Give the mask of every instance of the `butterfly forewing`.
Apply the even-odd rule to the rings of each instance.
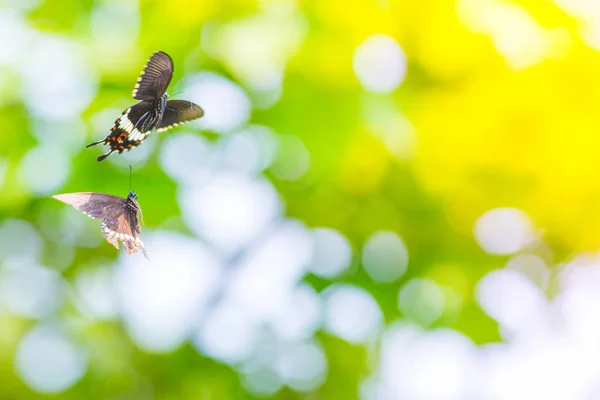
[[[138,79],[132,94],[133,98],[139,100],[155,100],[161,97],[165,92],[169,84],[173,74],[173,63],[171,58],[165,52],[159,51],[151,56]]]
[[[181,100],[168,100],[163,117],[157,126],[157,130],[160,132],[167,130],[174,126],[202,117],[204,113],[203,109],[196,104],[189,101]]]
[[[102,219],[115,208],[119,209],[125,207],[126,199],[116,196],[91,192],[81,192],[77,193],[60,194],[53,196],[56,199],[72,206],[91,218],[98,219]]]

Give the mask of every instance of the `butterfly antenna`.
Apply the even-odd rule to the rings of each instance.
[[[185,94],[186,99],[190,104],[190,108],[192,108],[192,104],[193,104],[189,97],[189,96],[186,91],[182,90],[182,91],[176,93],[173,97],[174,97],[180,94]]]
[[[181,79],[172,86],[174,87],[178,85],[184,81],[186,79],[184,78]]]
[[[130,185],[130,192],[132,189],[132,167],[129,163],[130,175],[129,180],[130,182],[129,181]]]

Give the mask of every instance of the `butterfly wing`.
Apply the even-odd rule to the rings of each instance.
[[[101,226],[102,232],[106,239],[117,248],[119,239],[123,244],[128,254],[133,254],[141,250],[145,257],[148,258],[144,248],[143,243],[139,237],[141,232],[141,227],[137,215],[139,211],[139,206],[135,200],[130,204],[126,204],[121,208],[112,210],[104,217]],[[133,199],[123,199],[128,203]]]
[[[160,132],[167,130],[174,126],[202,117],[204,113],[203,109],[196,104],[189,101],[181,100],[168,100],[162,119],[157,125],[157,130]]]
[[[76,193],[70,193],[51,196],[56,199],[72,206],[82,212],[83,214],[95,219],[102,219],[114,208],[125,207],[126,199],[112,195],[90,192],[80,192]]]
[[[98,161],[101,161],[113,152],[121,153],[139,145],[150,133],[152,128],[147,127],[149,122],[155,124],[156,116],[155,110],[151,101],[143,101],[136,104],[123,112],[120,117],[116,120],[109,134],[102,140],[90,144],[85,147],[93,146],[99,144],[108,144],[110,148],[108,152],[98,157]]]
[[[101,229],[103,235],[115,248],[119,249],[119,239],[124,245],[129,255],[140,250],[147,257],[143,244],[139,237],[141,230],[137,217],[137,212],[128,205],[129,199],[111,195],[91,192],[80,192],[76,193],[61,194],[53,196],[56,199],[72,206],[91,218],[98,219],[102,219]],[[139,206],[136,201],[137,208],[139,211]]]
[[[165,52],[159,51],[152,55],[146,64],[139,77],[132,93],[133,98],[139,100],[154,100],[160,98],[165,92],[171,80],[173,72],[173,63],[171,58]]]

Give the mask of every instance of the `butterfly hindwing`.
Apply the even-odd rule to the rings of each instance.
[[[160,132],[167,130],[174,126],[202,117],[204,113],[203,109],[199,106],[191,101],[179,100],[168,100],[162,119],[157,126],[157,130]]]
[[[132,94],[132,98],[139,100],[155,100],[161,97],[165,92],[169,84],[173,74],[173,63],[171,58],[165,52],[159,51],[151,56],[138,79]]]
[[[139,238],[141,231],[141,227],[137,215],[139,208],[132,207],[128,205],[122,208],[113,210],[104,217],[101,226],[102,232],[106,239],[118,249],[118,240],[122,242],[128,254],[132,254],[141,251],[147,257],[142,241]],[[127,201],[133,200],[128,198]],[[133,199],[136,205],[135,199]]]
[[[147,118],[154,110],[154,106],[152,101],[142,101],[127,109],[127,119],[131,122],[134,127],[139,127]]]
[[[156,119],[153,103],[148,101],[143,101],[122,112],[120,117],[116,120],[108,135],[103,140],[89,144],[86,148],[101,143],[109,145],[109,151],[98,157],[98,161],[101,161],[113,152],[121,153],[139,145],[151,132],[152,126],[148,128],[147,123]]]

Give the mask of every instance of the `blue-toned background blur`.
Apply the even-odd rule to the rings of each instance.
[[[592,0],[430,0],[410,1],[388,0],[103,0],[1,0],[0,13],[0,399],[362,399],[599,399],[600,393],[600,149],[600,7]],[[204,118],[149,138],[135,150],[97,162],[104,148],[84,146],[105,136],[122,110],[132,105],[131,92],[146,58],[161,49],[174,59],[175,72],[169,91],[172,97],[194,101],[206,110]],[[145,219],[142,235],[150,260],[114,249],[102,236],[98,222],[51,198],[52,194],[90,190],[124,196],[129,192],[129,166]]]

